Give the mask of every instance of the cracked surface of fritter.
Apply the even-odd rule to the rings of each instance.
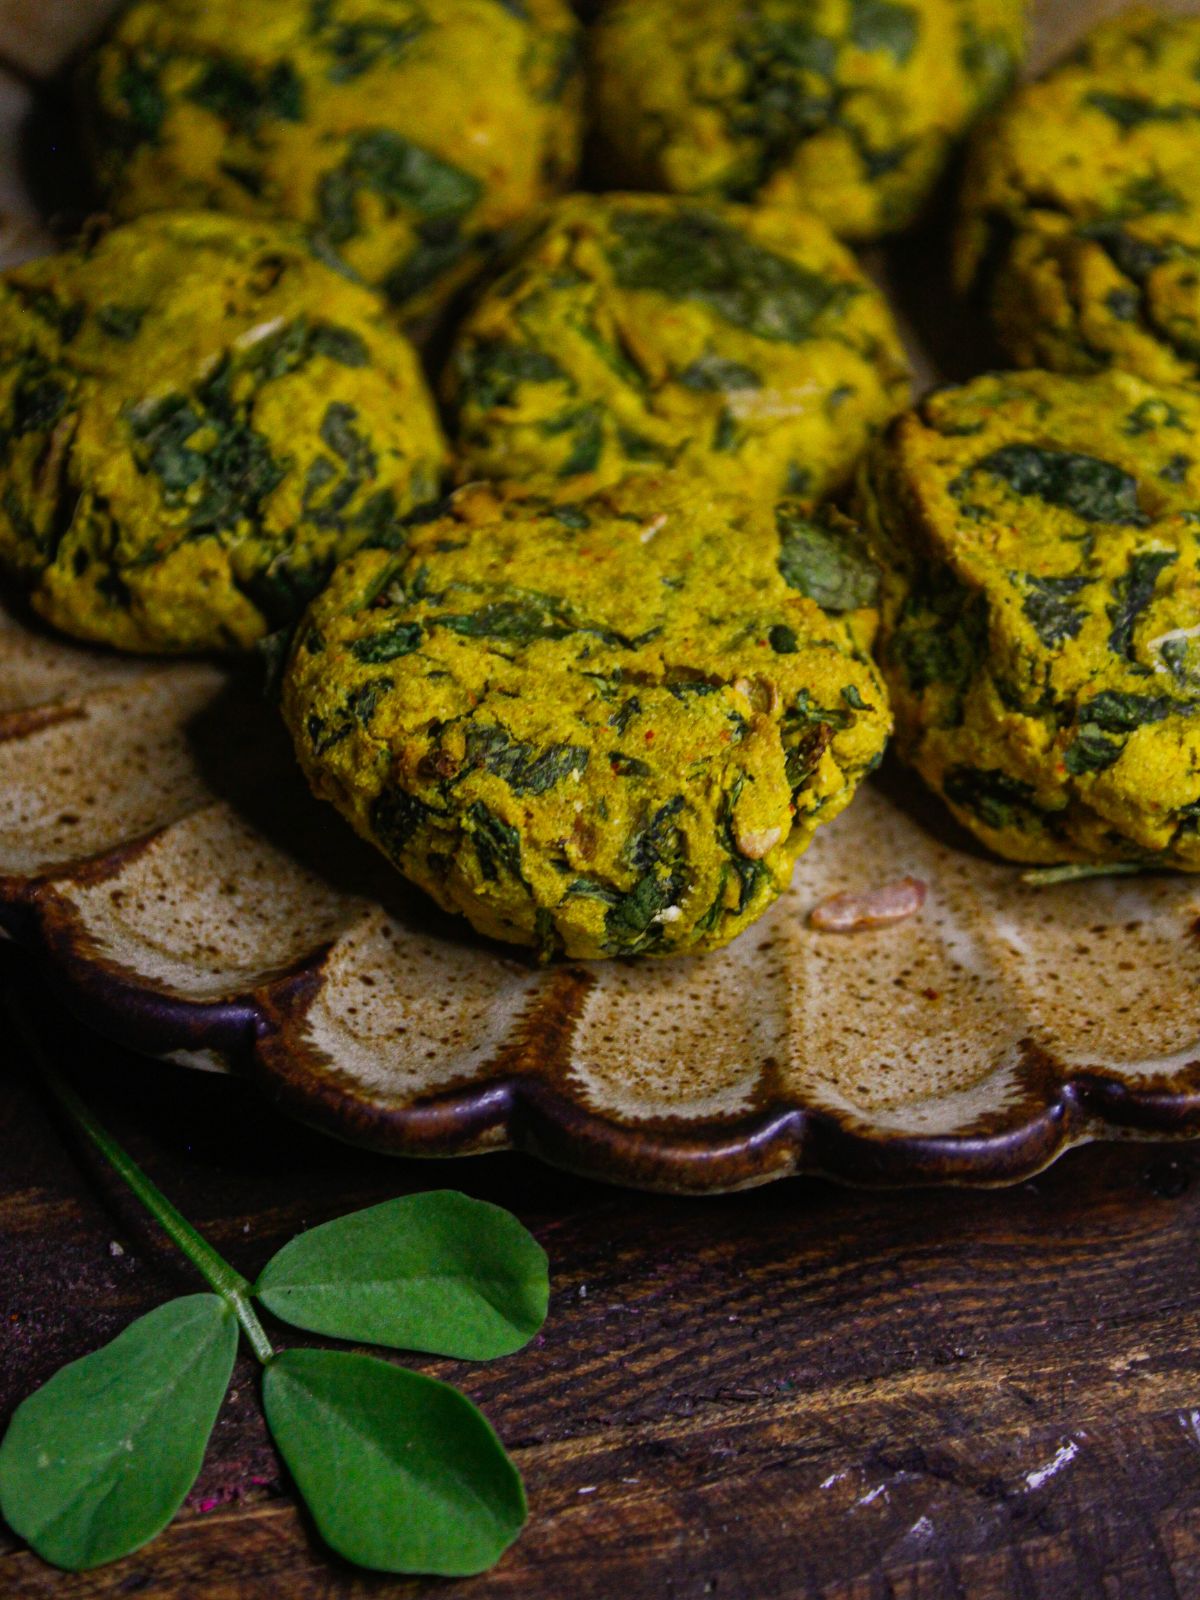
[[[414,352],[374,296],[313,259],[302,240],[277,228],[201,213],[147,216],[65,252],[12,270],[0,280],[0,558],[27,588],[36,611],[68,633],[134,651],[240,650],[296,616],[336,563],[367,538],[398,537],[402,515],[438,493],[445,448]]]
[[[880,755],[891,723],[884,689],[868,653],[877,576],[846,520],[790,500],[777,504],[718,495],[682,478],[640,476],[583,501],[551,501],[477,485],[458,491],[441,517],[417,530],[403,553],[363,550],[342,565],[304,618],[285,677],[283,709],[311,785],[444,908],[464,914],[482,934],[571,958],[698,952],[723,945],[776,899],[818,823],[838,814]]]
[[[844,482],[872,434],[909,399],[907,366],[889,308],[846,249],[817,218],[800,213],[647,195],[569,196],[549,208],[458,330],[445,379],[460,477],[577,479],[588,488],[615,482],[630,472],[677,467],[720,487],[748,493],[820,495]]]
[[[956,276],[963,291],[977,283],[989,304],[1000,343],[1016,364],[1083,373],[1115,366],[1161,382],[1188,381],[1200,374],[1200,17],[1166,17],[1138,8],[1097,28],[1071,56],[1039,81],[1020,89],[995,119],[979,130],[968,165],[956,251]]]
[[[1030,372],[982,377],[960,389],[941,391],[894,424],[863,465],[859,512],[885,565],[879,650],[896,714],[898,749],[982,841],[1003,856],[1025,862],[1138,863],[1200,870],[1200,434],[1200,395],[1182,387],[1155,386],[1123,372],[1085,378]]]
[[[598,156],[605,179],[612,185],[757,201],[816,212],[846,239],[868,239],[902,228],[913,219],[943,167],[952,142],[1011,82],[1024,46],[1024,14],[1021,0],[616,0],[602,10],[591,36],[591,83]]]
[[[174,207],[212,208],[245,216],[290,218],[311,231],[319,246],[385,295],[409,321],[434,312],[489,252],[497,232],[569,181],[577,163],[580,130],[579,27],[561,0],[252,0],[138,0],[123,11],[82,78],[96,173],[107,202],[118,217]]]

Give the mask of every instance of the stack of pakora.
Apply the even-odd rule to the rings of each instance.
[[[0,286],[0,558],[46,619],[82,638],[140,651],[241,651],[280,627],[293,630],[281,704],[307,778],[405,875],[488,936],[568,958],[708,951],[732,939],[786,888],[795,859],[880,760],[895,717],[899,752],[989,848],[1014,861],[1200,867],[1200,21],[1133,11],[1101,27],[1040,81],[1015,88],[1026,24],[1021,0],[614,0],[585,29],[560,0],[263,0],[133,0],[79,70],[101,224],[57,256],[8,273]],[[909,405],[910,368],[886,297],[850,249],[913,225],[972,126],[953,255],[955,274],[1017,367]]]

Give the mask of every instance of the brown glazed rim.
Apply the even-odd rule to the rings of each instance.
[[[391,1107],[328,1067],[301,1039],[306,1010],[320,990],[327,944],[255,988],[211,1001],[190,1001],[160,992],[91,947],[58,886],[64,875],[0,879],[0,927],[32,954],[46,979],[82,1020],[121,1044],[145,1054],[211,1051],[253,1082],[278,1109],[328,1135],[390,1154],[434,1157],[511,1148],[582,1176],[685,1195],[731,1191],[791,1175],[816,1175],[859,1186],[1006,1185],[1031,1177],[1073,1146],[1099,1138],[1185,1138],[1200,1135],[1200,1060],[1192,1061],[1166,1081],[1135,1088],[1101,1065],[1070,1071],[1033,1041],[1022,1041],[1014,1094],[1004,1110],[990,1113],[963,1132],[929,1135],[868,1129],[851,1116],[775,1101],[744,1115],[701,1122],[659,1118],[628,1125],[594,1113],[547,1080],[543,1067],[566,1047],[592,980],[584,967],[559,966],[534,993],[498,1053],[466,1084]],[[74,885],[103,880],[158,834],[95,857],[70,872]]]

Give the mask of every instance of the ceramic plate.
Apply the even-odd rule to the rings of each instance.
[[[275,714],[249,683],[210,665],[128,661],[63,643],[14,614],[0,617],[0,917],[95,1023],[145,1052],[252,1075],[284,1109],[340,1137],[405,1154],[459,1154],[511,1146],[612,1181],[684,1191],[728,1190],[803,1170],[863,1183],[1001,1183],[1029,1175],[1066,1147],[1092,1138],[1200,1133],[1199,886],[1165,874],[1029,889],[1014,868],[982,857],[895,772],[867,788],[801,859],[790,893],[729,949],[699,960],[534,967],[441,918],[306,792]],[[886,930],[843,936],[811,931],[808,910],[834,890],[868,888],[906,873],[926,881],[930,896],[921,916]],[[0,3],[0,38],[28,78],[53,68],[61,47],[87,31],[94,8],[71,0],[54,26],[55,6]],[[16,180],[12,155],[31,92],[0,78],[0,138],[9,160],[0,178],[1,244],[11,254],[37,248],[38,218]],[[1039,17],[1042,52],[1102,9],[1062,0]]]

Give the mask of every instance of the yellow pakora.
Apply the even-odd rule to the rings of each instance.
[[[1200,17],[1165,17],[1140,8],[1098,27],[1070,57],[1039,82],[1021,89],[977,138],[968,166],[956,253],[956,276],[963,291],[976,284],[988,301],[1002,346],[1017,364],[1085,374],[1116,366],[1158,382],[1187,381],[1200,371]]]
[[[389,323],[379,299],[313,259],[301,239],[275,227],[205,214],[159,214],[126,225],[71,250],[12,270],[0,278],[0,560],[25,583],[37,612],[68,633],[139,652],[241,649],[296,616],[339,559],[368,539],[396,539],[404,513],[437,494],[445,447],[413,349]]]
[[[211,208],[251,217],[283,217],[309,228],[320,247],[381,292],[410,320],[434,311],[478,265],[500,230],[569,181],[577,162],[580,128],[579,27],[561,0],[308,0],[134,0],[94,54],[83,77],[96,172],[107,203],[120,218],[169,207]]]
[[[284,681],[283,710],[309,783],[411,879],[485,935],[572,958],[698,952],[723,945],[776,899],[817,825],[840,812],[881,754],[890,724],[885,691],[868,653],[877,576],[845,520],[804,506],[718,495],[688,479],[641,475],[584,500],[558,502],[481,484],[462,489],[399,555],[365,549],[340,566],[301,624]]]
[[[602,10],[591,39],[591,87],[598,159],[607,180],[615,185],[760,202],[816,212],[842,237],[865,240],[902,228],[914,218],[945,163],[952,141],[1011,81],[1023,46],[1024,18],[1022,0],[616,0]]]
[[[908,367],[885,299],[819,219],[801,213],[631,194],[569,196],[548,208],[460,328],[447,366],[445,384],[460,477],[579,479],[590,487],[614,482],[632,471],[677,467],[718,487],[772,496],[787,492],[819,495],[843,482],[874,431],[908,401]]]
[[[1200,397],[1192,388],[1160,386],[1117,372],[1087,378],[1032,372],[990,376],[938,393],[895,423],[864,463],[860,513],[884,560],[880,659],[896,711],[899,750],[986,845],[1012,860],[1048,863],[1140,863],[1200,870]]]

